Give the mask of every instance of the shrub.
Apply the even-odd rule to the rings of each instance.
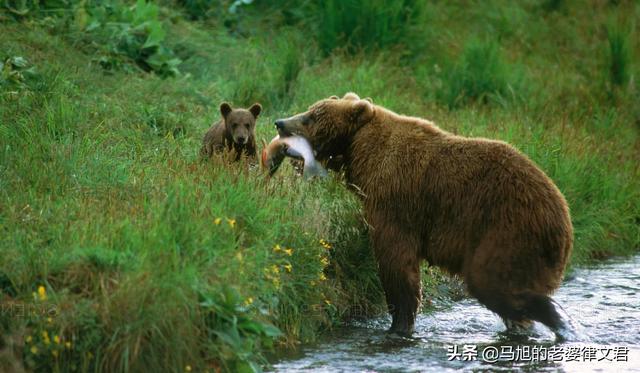
[[[158,17],[159,8],[154,3],[138,0],[135,5],[128,7],[118,1],[106,2],[88,9],[90,15],[89,24],[86,28],[92,38],[90,42],[97,42],[103,45],[101,54],[98,58],[100,65],[107,69],[127,66],[129,60],[133,61],[137,66],[148,72],[152,71],[161,76],[170,76],[179,73],[178,66],[182,61],[164,44],[166,33]]]

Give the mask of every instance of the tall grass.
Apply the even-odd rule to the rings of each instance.
[[[471,102],[483,103],[511,101],[523,94],[523,75],[516,67],[507,63],[503,56],[498,43],[494,41],[481,41],[473,38],[466,45],[458,60],[444,72],[442,85],[438,95],[441,102],[452,108],[462,106]]]
[[[377,0],[364,3],[352,0],[328,0],[317,4],[318,28],[318,42],[322,51],[326,54],[337,48],[342,48],[351,51],[357,51],[362,49],[383,48],[402,42],[411,43],[411,29],[420,19],[425,8],[424,2],[412,0],[391,1],[387,0]]]
[[[296,80],[306,61],[314,51],[304,48],[304,39],[292,30],[283,30],[276,35],[272,34],[256,37],[229,48],[228,55],[222,59],[231,66],[231,71],[226,75],[219,77],[222,91],[227,98],[241,105],[248,105],[253,102],[260,101],[268,110],[274,107],[287,108],[290,103],[290,99]]]
[[[339,184],[303,184],[287,173],[268,182],[259,170],[229,167],[219,160],[204,165],[197,162],[196,149],[207,122],[200,117],[186,115],[199,105],[181,100],[181,86],[162,92],[157,89],[160,80],[150,78],[129,80],[128,90],[114,90],[124,76],[111,80],[95,74],[88,63],[74,67],[62,66],[58,72],[41,69],[41,93],[27,86],[10,94],[3,90],[0,121],[3,207],[0,213],[4,233],[0,239],[2,286],[13,295],[8,304],[3,300],[2,324],[6,335],[21,342],[11,354],[32,370],[70,369],[112,371],[153,369],[183,371],[187,365],[198,371],[213,366],[229,370],[256,369],[264,363],[259,352],[273,345],[276,339],[285,344],[314,339],[316,331],[333,326],[354,302],[369,305],[381,300],[376,275],[355,198]],[[153,124],[168,122],[162,118],[182,118],[185,136],[175,137],[172,125],[150,125],[150,116]],[[93,95],[86,95],[74,82],[93,75]],[[46,313],[26,316],[9,311],[25,305]],[[353,265],[340,261],[356,257],[367,271],[342,270]],[[11,50],[25,52],[19,44],[10,44]],[[174,101],[162,103],[168,93]],[[45,297],[37,295],[41,287]]]
[[[611,23],[607,28],[608,52],[608,64],[607,62],[610,83],[615,86],[625,86],[629,81],[631,67],[631,63],[630,34],[626,28],[616,23]]]
[[[181,76],[164,80],[152,74],[117,70],[105,75],[87,49],[78,50],[74,34],[62,36],[50,30],[47,21],[0,24],[0,48],[4,52],[0,83],[0,268],[0,370],[69,371],[114,371],[257,370],[266,364],[261,353],[275,345],[292,346],[350,318],[386,313],[358,199],[347,190],[339,174],[322,182],[302,183],[287,164],[273,179],[244,164],[227,165],[221,158],[203,164],[196,159],[202,134],[218,114],[217,104],[226,99],[241,107],[259,100],[266,108],[257,125],[259,139],[274,137],[273,119],[303,110],[320,98],[352,91],[394,111],[432,119],[444,129],[463,135],[503,139],[515,145],[543,168],[568,198],[575,228],[574,266],[599,258],[638,252],[640,207],[637,128],[633,125],[632,90],[621,90],[621,103],[607,101],[601,93],[602,62],[594,58],[594,38],[612,38],[594,32],[617,8],[608,6],[602,14],[563,1],[562,11],[539,17],[524,6],[497,12],[486,11],[499,2],[466,7],[446,2],[431,5],[439,12],[426,24],[419,23],[424,11],[422,3],[377,1],[364,8],[353,2],[330,1],[309,7],[295,7],[296,20],[327,19],[318,29],[274,26],[256,11],[243,13],[243,24],[255,25],[255,31],[244,36],[229,32],[222,19],[193,24],[179,19],[171,8],[161,8],[156,18],[169,30],[163,42],[183,59]],[[430,42],[428,51],[409,61],[397,47],[430,30],[441,30]],[[459,297],[458,291],[440,292],[444,277],[431,269],[423,271],[426,296]],[[626,46],[627,52],[614,52],[629,75],[634,68],[626,56],[638,42],[623,32],[613,44]],[[500,43],[475,36],[489,29],[500,30]],[[514,13],[528,25],[514,24],[507,15]],[[458,59],[446,58],[461,45]]]

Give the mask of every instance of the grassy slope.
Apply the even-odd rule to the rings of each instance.
[[[171,40],[188,58],[181,67],[187,75],[165,81],[151,75],[118,72],[107,76],[72,44],[72,38],[49,33],[44,25],[0,24],[0,48],[6,56],[25,56],[40,72],[27,88],[0,96],[0,277],[5,305],[27,305],[36,311],[56,309],[54,317],[38,312],[28,318],[4,311],[1,318],[6,347],[0,361],[24,358],[31,366],[113,370],[169,367],[176,372],[189,365],[196,369],[223,367],[233,369],[260,361],[254,351],[270,343],[271,328],[253,321],[273,322],[285,333],[287,343],[312,339],[318,330],[337,322],[349,308],[368,314],[380,311],[382,301],[357,202],[337,180],[303,185],[288,171],[267,183],[258,170],[240,170],[217,161],[203,165],[195,159],[202,132],[217,115],[217,104],[224,99],[244,106],[259,100],[267,108],[258,128],[259,138],[271,138],[273,118],[302,110],[319,98],[352,90],[398,112],[431,118],[450,132],[508,140],[536,161],[557,183],[571,205],[577,235],[572,264],[596,258],[635,252],[640,240],[639,229],[638,109],[634,88],[614,89],[606,84],[606,35],[601,26],[610,18],[629,11],[605,6],[593,14],[585,7],[549,13],[518,6],[492,7],[480,3],[467,9],[441,3],[430,7],[423,55],[402,49],[349,57],[337,52],[326,58],[309,46],[305,34],[290,27],[248,38],[232,37],[216,24],[196,24],[178,20],[170,26]],[[436,93],[463,74],[452,66],[464,65],[458,57],[476,35],[497,35],[504,59],[496,74],[520,81],[518,99],[496,97],[489,106],[468,104],[451,111]],[[62,337],[62,344],[46,343],[43,332]],[[47,300],[38,299],[37,287],[45,286]],[[317,242],[324,238],[334,246],[329,251]],[[294,251],[273,250],[276,244]]]

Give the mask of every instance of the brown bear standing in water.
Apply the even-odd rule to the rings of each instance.
[[[335,96],[315,103],[307,112],[274,122],[281,136],[296,134],[307,138],[320,160],[340,160],[348,183],[353,185],[361,197],[381,280],[393,322],[390,330],[400,334],[411,334],[421,298],[420,264],[424,260],[464,279],[470,293],[489,309],[501,316],[507,326],[527,324],[534,320],[544,323],[562,339],[565,331],[571,331],[563,312],[549,296],[560,285],[573,242],[573,230],[566,201],[554,183],[529,159],[507,143],[480,138],[467,138],[446,132],[427,120],[399,115],[349,92],[341,99]]]
[[[201,157],[205,158],[209,158],[215,153],[222,153],[225,149],[235,152],[235,160],[239,160],[243,154],[252,159],[256,159],[255,126],[256,120],[262,109],[261,105],[257,103],[251,106],[248,110],[244,109],[234,109],[227,103],[225,102],[220,105],[220,110],[222,119],[210,127],[203,139],[203,143],[200,152]]]

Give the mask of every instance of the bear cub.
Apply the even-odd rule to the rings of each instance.
[[[210,127],[204,136],[200,154],[202,158],[209,158],[216,153],[221,153],[226,150],[235,153],[235,161],[239,160],[244,155],[252,160],[256,160],[255,126],[257,118],[262,110],[262,106],[257,102],[248,109],[236,108],[232,108],[230,104],[223,102],[220,106],[220,112],[223,118]]]

